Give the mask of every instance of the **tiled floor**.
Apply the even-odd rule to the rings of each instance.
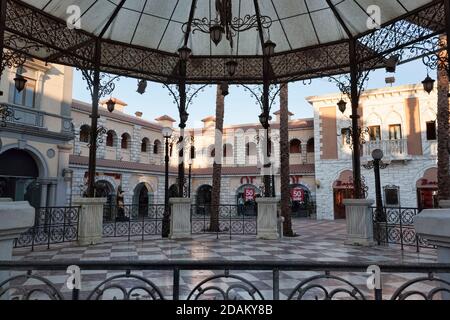
[[[176,241],[159,239],[133,242],[115,241],[88,247],[76,247],[72,245],[65,245],[49,249],[36,249],[33,253],[26,249],[16,249],[15,258],[19,260],[37,260],[41,261],[76,260],[102,261],[117,260],[233,260],[249,261],[274,260],[288,260],[314,262],[358,262],[370,264],[383,263],[436,263],[436,252],[432,249],[422,249],[418,254],[414,248],[407,248],[402,252],[398,246],[357,247],[344,245],[345,235],[345,221],[335,222],[303,219],[294,221],[294,228],[299,236],[295,238],[287,238],[277,241],[256,240],[256,236],[233,236],[231,240],[227,235],[216,239],[216,235],[195,235],[192,240]],[[230,273],[244,278],[257,288],[267,300],[272,298],[272,271],[255,271],[243,272],[239,271]],[[318,274],[317,272],[297,271],[280,272],[280,299],[286,299],[298,283],[307,278]],[[144,276],[160,288],[165,297],[172,298],[172,273],[168,271],[141,271],[132,274]],[[219,273],[211,271],[182,271],[180,281],[181,297],[185,298],[195,285],[208,277]],[[86,297],[87,293],[102,281],[119,273],[104,271],[82,272],[83,277],[81,297]],[[389,297],[398,287],[409,279],[414,278],[417,274],[386,274],[382,276],[385,298]],[[370,297],[371,293],[366,287],[367,275],[363,273],[331,273],[350,281]],[[66,277],[63,272],[39,273],[52,276],[52,280],[62,292],[69,293],[64,284]],[[222,278],[212,282],[225,290],[236,279]],[[338,288],[339,282],[326,279],[327,289]],[[126,283],[130,289],[134,281],[126,279]],[[104,296],[111,299],[111,292]],[[426,291],[426,286],[420,287]]]

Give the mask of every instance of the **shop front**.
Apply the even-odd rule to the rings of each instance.
[[[261,197],[261,192],[260,188],[256,187],[255,185],[249,184],[244,184],[237,189],[236,196],[236,200],[238,208],[238,215],[257,215],[257,209],[256,198]]]
[[[438,207],[438,193],[437,172],[437,168],[429,168],[424,174],[422,178],[418,180],[416,184],[417,190],[417,197],[418,207],[419,211],[426,209],[432,209]]]
[[[353,176],[352,171],[346,170],[341,173],[338,179],[334,182],[333,187],[334,214],[334,219],[346,219],[345,205],[343,203],[344,200],[353,198],[354,191],[353,180]]]
[[[290,200],[291,212],[293,217],[307,217],[311,214],[312,210],[311,193],[307,187],[302,184],[290,184]]]

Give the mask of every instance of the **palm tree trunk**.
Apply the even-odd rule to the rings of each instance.
[[[449,99],[448,95],[449,91],[449,80],[446,68],[438,68],[438,99],[437,114],[438,136],[438,194],[439,200],[450,200],[450,185],[449,162]],[[446,37],[442,35],[441,39],[446,44]],[[447,55],[447,51],[442,51],[439,55]]]
[[[220,232],[219,215],[220,196],[221,186],[222,153],[223,147],[222,139],[224,116],[224,97],[221,89],[219,85],[217,86],[216,101],[216,108],[215,141],[215,156],[213,166],[213,179],[211,201],[210,231],[215,232]]]
[[[281,193],[281,212],[284,219],[283,232],[284,236],[291,237],[295,235],[292,229],[291,211],[290,204],[290,172],[289,149],[289,135],[288,128],[289,130],[288,89],[288,84],[283,84],[280,93],[280,149]]]

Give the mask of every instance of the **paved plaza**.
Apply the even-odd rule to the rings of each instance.
[[[401,251],[399,246],[390,246],[360,247],[344,245],[346,228],[345,221],[319,221],[307,219],[294,220],[294,227],[299,236],[295,238],[287,238],[277,241],[256,240],[254,236],[233,236],[230,240],[229,236],[221,235],[218,240],[215,235],[195,235],[192,240],[176,241],[159,239],[142,241],[114,241],[87,247],[81,247],[70,244],[54,246],[50,249],[38,248],[33,252],[28,249],[16,249],[14,253],[17,260],[57,261],[66,260],[74,261],[144,260],[148,261],[187,260],[221,260],[260,261],[265,260],[319,262],[357,262],[370,264],[385,263],[436,263],[436,252],[432,249],[421,249],[419,253],[412,247]],[[272,298],[272,271],[232,271],[231,274],[241,276],[257,287],[266,299]],[[280,273],[280,299],[286,299],[296,285],[302,280],[318,274],[317,272],[291,271]],[[132,273],[149,279],[160,288],[165,297],[172,298],[172,271],[139,271]],[[186,297],[196,284],[208,277],[223,272],[205,271],[182,271],[180,282],[181,298]],[[81,297],[86,297],[87,293],[102,281],[121,272],[100,271],[83,271]],[[383,293],[385,298],[389,298],[396,289],[409,279],[424,275],[412,274],[383,274]],[[367,275],[363,273],[331,273],[348,280],[371,298],[371,294],[366,287]],[[39,272],[59,287],[63,293],[70,294],[64,285],[67,275],[62,272]],[[225,287],[234,279],[221,279],[214,282],[220,287]],[[32,280],[28,280],[26,285],[33,285]]]

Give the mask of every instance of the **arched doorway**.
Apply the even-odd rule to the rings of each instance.
[[[208,185],[201,185],[197,190],[196,200],[196,204],[197,210],[195,211],[199,214],[203,214],[206,215],[210,213],[211,200],[212,186]]]
[[[334,219],[346,219],[345,205],[343,203],[344,199],[349,199],[353,198],[354,191],[353,182],[353,174],[351,170],[346,170],[341,173],[338,179],[334,182],[333,187],[334,212]]]
[[[144,182],[137,184],[134,190],[133,199],[133,205],[136,209],[139,217],[147,216],[149,212],[149,205],[153,203],[153,192],[151,186],[147,183]]]
[[[0,154],[0,197],[5,198],[10,198],[16,201],[29,201],[32,206],[38,208],[41,204],[41,188],[37,181],[39,175],[39,167],[36,161],[30,153],[24,150],[13,148],[6,151]]]
[[[103,214],[104,216],[104,220],[113,220],[116,215],[116,193],[114,188],[111,183],[105,180],[97,180],[94,186],[94,194],[96,198],[105,198],[108,200],[104,206],[104,210]]]
[[[417,200],[419,211],[426,209],[432,209],[438,207],[438,187],[437,168],[430,168],[424,172],[423,177],[417,181],[416,185],[417,189]]]
[[[256,215],[257,211],[256,198],[261,197],[261,189],[251,184],[246,184],[239,187],[236,192],[236,200],[238,208],[238,215]]]
[[[290,196],[291,212],[292,216],[297,217],[306,217],[309,215],[309,211],[310,207],[309,207],[311,199],[311,193],[308,187],[307,187],[302,184],[290,184]]]

